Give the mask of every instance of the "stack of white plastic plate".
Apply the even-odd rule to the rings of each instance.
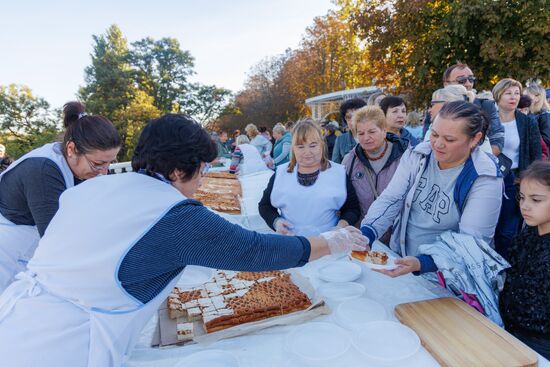
[[[351,282],[357,279],[361,276],[362,270],[360,266],[350,261],[332,261],[325,265],[321,266],[318,270],[317,274],[320,279],[327,282]]]
[[[361,327],[367,322],[386,320],[387,316],[387,313],[383,305],[373,300],[366,298],[357,298],[349,300],[343,302],[338,306],[334,315],[334,318],[337,324],[349,330],[355,330]]]
[[[397,362],[413,356],[420,348],[420,341],[416,333],[409,328],[397,322],[391,321],[377,321],[363,324],[354,331],[352,339],[354,347],[361,353],[371,361],[378,364],[395,366]]]
[[[337,305],[339,303],[348,300],[360,297],[365,293],[365,288],[362,284],[358,283],[350,282],[333,282],[331,283],[325,283],[319,286],[317,289],[318,294],[332,307]]]
[[[199,366],[218,367],[239,367],[238,359],[230,353],[220,350],[206,350],[204,351],[198,352],[190,355],[176,365],[175,367],[195,367]]]
[[[312,322],[298,327],[289,333],[285,339],[285,349],[291,354],[291,358],[296,361],[301,361],[307,364],[313,364],[337,359],[348,351],[351,345],[350,336],[348,332],[334,324],[322,322]]]

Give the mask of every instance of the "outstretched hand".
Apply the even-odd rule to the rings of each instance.
[[[387,269],[372,269],[372,270],[386,275],[392,277],[396,277],[420,270],[420,262],[417,257],[408,256],[403,258],[397,259],[393,262],[397,265],[397,268],[389,270]]]

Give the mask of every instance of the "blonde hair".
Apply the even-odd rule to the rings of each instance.
[[[421,126],[422,124],[422,115],[418,112],[414,111],[407,113],[406,124],[407,125],[413,127]]]
[[[238,145],[250,143],[250,142],[249,138],[245,135],[240,135],[236,138],[235,143],[237,145]]]
[[[292,173],[297,164],[294,148],[297,145],[305,144],[306,142],[311,141],[311,138],[318,140],[321,145],[322,150],[321,167],[321,171],[323,171],[330,167],[327,148],[320,128],[310,117],[297,122],[294,126],[292,132],[291,155],[290,161],[288,167],[287,172]]]
[[[379,106],[373,105],[368,105],[356,110],[352,116],[352,122],[351,127],[353,135],[356,136],[357,132],[357,124],[364,122],[374,122],[376,126],[382,130],[386,130],[386,118],[383,111]]]
[[[251,136],[251,138],[253,138],[260,134],[260,133],[256,125],[252,124],[248,124],[245,128],[245,133],[246,131],[247,135]]]
[[[522,91],[522,87],[521,83],[516,80],[510,78],[506,78],[501,80],[494,86],[492,91],[493,93],[494,98],[497,103],[497,105],[499,101],[506,90],[512,87],[518,87],[521,95]]]
[[[462,101],[473,102],[475,96],[473,92],[467,90],[463,85],[457,84],[452,84],[437,90],[432,94],[432,100],[440,100],[446,102],[458,101]]]
[[[539,100],[536,104],[533,99],[530,109],[530,113],[538,114],[542,110],[550,110],[550,106],[546,98],[546,90],[540,85],[536,83],[531,83],[525,90],[524,92],[530,94],[535,95]]]

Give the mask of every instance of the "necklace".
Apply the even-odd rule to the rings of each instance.
[[[299,172],[297,172],[298,183],[303,186],[307,186],[305,187],[311,186],[315,183],[319,175],[320,171],[319,169],[315,172],[307,174],[303,174]]]
[[[385,154],[387,150],[389,145],[386,139],[385,141],[385,145],[384,149],[380,155],[376,157],[373,157],[369,156],[368,152],[365,151],[365,154],[368,160],[371,161],[375,161],[379,160],[384,157]]]

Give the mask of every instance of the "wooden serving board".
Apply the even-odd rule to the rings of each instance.
[[[413,329],[419,336],[423,345],[443,367],[489,367],[493,366],[506,367],[529,367],[538,365],[538,358],[537,354],[513,336],[462,301],[452,298],[442,298],[432,300],[401,304],[395,307],[396,317],[404,324]]]

